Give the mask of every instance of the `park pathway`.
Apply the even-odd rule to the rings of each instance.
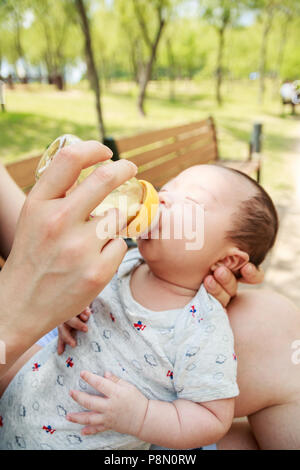
[[[264,267],[266,274],[264,283],[261,287],[263,288],[268,287],[288,297],[300,308],[300,124],[298,125],[297,138],[298,142],[292,154],[287,156],[287,162],[293,165],[294,185],[294,193],[291,198],[290,202],[278,207],[281,223],[277,241],[269,260],[266,263]]]

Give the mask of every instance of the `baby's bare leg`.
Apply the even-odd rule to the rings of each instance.
[[[35,344],[24,353],[13,365],[0,380],[0,397],[2,396],[7,387],[11,381],[22,367],[30,360],[32,356],[42,349],[39,345]]]
[[[300,364],[296,364],[292,359],[293,351],[292,346],[295,341],[300,339],[300,312],[287,299],[273,292],[267,291],[248,291],[242,293],[233,301],[228,310],[229,318],[234,332],[236,348],[236,353],[238,357],[238,382],[240,389],[240,395],[236,400],[235,417],[248,416],[253,434],[258,444],[260,449],[300,449]]]

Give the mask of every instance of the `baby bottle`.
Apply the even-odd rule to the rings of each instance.
[[[127,227],[119,234],[123,237],[136,238],[148,233],[152,225],[157,218],[159,203],[159,198],[157,193],[151,183],[133,178],[117,188],[108,195],[98,207],[92,212],[91,217],[101,215],[109,209],[113,208],[117,208],[127,216]],[[82,141],[78,137],[68,134],[59,137],[49,145],[41,158],[36,171],[36,181],[41,176],[59,151],[64,147]],[[110,163],[111,160],[100,163],[82,171],[77,181],[76,185],[81,183],[96,167]]]

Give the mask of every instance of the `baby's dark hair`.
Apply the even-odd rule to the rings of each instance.
[[[274,245],[278,231],[279,225],[278,215],[276,209],[272,200],[266,191],[255,180],[243,173],[237,170],[226,168],[229,171],[239,175],[251,183],[255,191],[254,195],[245,200],[240,203],[238,211],[233,215],[233,228],[229,231],[227,231],[226,238],[235,244],[241,250],[245,251],[250,256],[250,262],[257,266],[261,264],[269,251]]]

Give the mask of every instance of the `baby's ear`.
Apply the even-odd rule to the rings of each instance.
[[[228,255],[217,264],[222,264],[232,271],[233,272],[238,271],[243,267],[249,262],[249,255],[245,252],[235,247],[234,248],[230,248]]]

